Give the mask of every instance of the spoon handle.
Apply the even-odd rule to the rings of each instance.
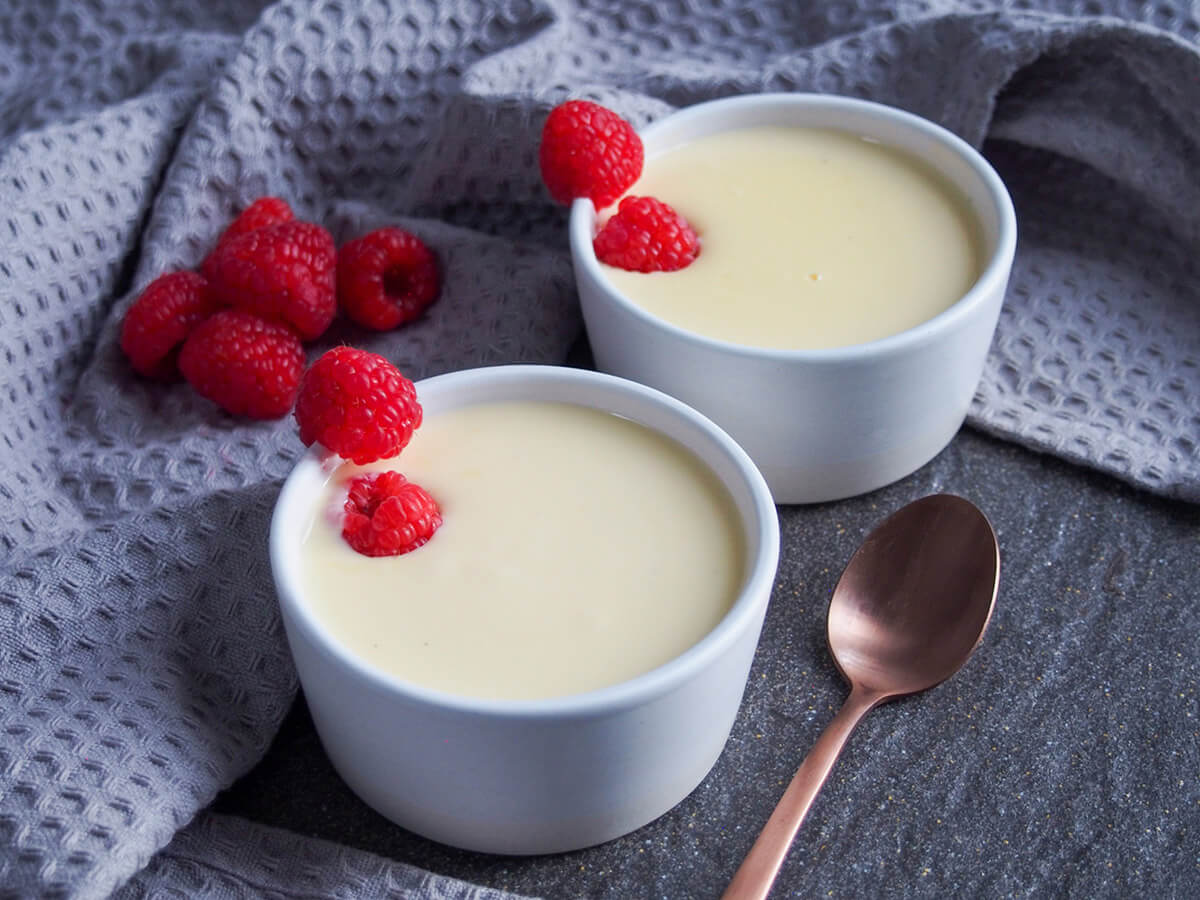
[[[722,900],[765,900],[794,839],[812,803],[833,767],[851,732],[866,713],[885,698],[883,694],[853,686],[851,693],[839,711],[823,732],[795,774],[788,787],[722,896]]]

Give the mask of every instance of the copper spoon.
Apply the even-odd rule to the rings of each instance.
[[[835,662],[851,688],[848,699],[809,752],[723,896],[723,900],[761,900],[767,896],[801,823],[855,726],[868,711],[886,701],[925,690],[947,679],[963,665],[980,642],[994,606],[999,576],[999,552],[995,535],[986,517],[971,502],[951,494],[936,494],[914,501],[890,516],[871,533],[849,561],[832,595],[827,623],[828,643]]]

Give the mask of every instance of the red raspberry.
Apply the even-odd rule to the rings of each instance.
[[[161,275],[150,283],[129,308],[122,324],[120,345],[135,370],[145,376],[162,380],[172,380],[179,377],[177,361],[180,347],[192,329],[215,311],[216,307],[207,282],[201,275],[187,270]]]
[[[201,269],[207,275],[207,267],[214,254],[230,240],[240,235],[265,227],[294,220],[294,214],[289,204],[281,198],[270,196],[265,196],[257,199],[242,211],[226,228],[220,236],[213,250],[201,265]]]
[[[440,276],[436,257],[418,237],[399,228],[385,227],[345,244],[337,255],[337,288],[339,305],[349,318],[361,325],[378,330],[392,329],[417,318],[425,308],[435,300],[440,288]]]
[[[291,328],[304,340],[311,340],[322,334],[330,324],[336,311],[335,275],[336,249],[331,235],[321,226],[301,221],[292,221],[260,228],[231,238],[210,256],[206,269],[213,292],[220,302],[265,318],[281,322]]]
[[[593,247],[599,261],[619,268],[638,272],[673,271],[686,267],[700,254],[699,238],[686,220],[667,204],[652,197],[630,197],[622,199],[617,211],[594,238]]]
[[[318,442],[331,451],[358,464],[364,464],[397,455],[408,443],[422,419],[422,409],[417,399],[414,385],[390,361],[374,353],[346,346],[340,346],[327,351],[310,368],[303,378],[295,411],[301,439],[306,446]]]
[[[290,410],[297,396],[305,362],[304,352],[299,339],[283,325],[238,310],[222,310],[196,327],[184,344],[179,356],[179,366],[185,377],[197,392],[233,414],[259,419],[281,418]]]
[[[394,470],[356,476],[350,483],[342,534],[351,547],[361,554],[374,557],[400,555],[419,548],[427,542],[442,523],[439,505],[427,491]]]
[[[565,102],[552,110],[544,124],[539,152],[539,161],[543,180],[553,198],[559,203],[568,204],[577,197],[590,197],[597,209],[608,206],[633,184],[641,174],[644,158],[643,142],[629,123],[611,110],[590,101],[575,100]]]

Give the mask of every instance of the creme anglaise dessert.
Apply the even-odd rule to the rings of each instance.
[[[978,228],[963,196],[925,164],[905,152],[845,131],[796,126],[762,126],[712,134],[647,158],[643,173],[627,194],[654,196],[671,204],[700,235],[701,253],[686,269],[643,274],[605,266],[605,274],[617,290],[658,317],[695,333],[749,346],[783,349],[831,348],[863,343],[905,331],[941,313],[964,295],[981,273],[983,254]]]
[[[615,415],[572,404],[524,401],[487,403],[429,414],[399,458],[363,466],[341,464],[324,487],[303,545],[305,601],[337,641],[375,667],[422,686],[478,698],[531,699],[568,695],[616,684],[665,664],[703,638],[730,609],[744,576],[745,548],[737,513],[725,488],[690,451],[651,429]],[[340,514],[349,478],[365,470],[395,468],[425,488],[439,503],[444,523],[425,546],[399,556],[370,559],[353,551],[340,536]]]

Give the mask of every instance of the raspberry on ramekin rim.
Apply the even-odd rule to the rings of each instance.
[[[589,197],[597,209],[609,206],[640,177],[644,162],[644,147],[640,137],[629,123],[615,112],[589,100],[569,100],[553,108],[544,123],[539,148],[539,165],[543,180],[553,199],[559,203],[569,204],[576,198]]]
[[[301,440],[307,447],[317,442],[330,451],[360,465],[395,456],[406,446],[422,419],[422,409],[417,399],[415,386],[389,360],[375,353],[347,346],[339,346],[328,351],[316,360],[303,377],[294,412]]]

